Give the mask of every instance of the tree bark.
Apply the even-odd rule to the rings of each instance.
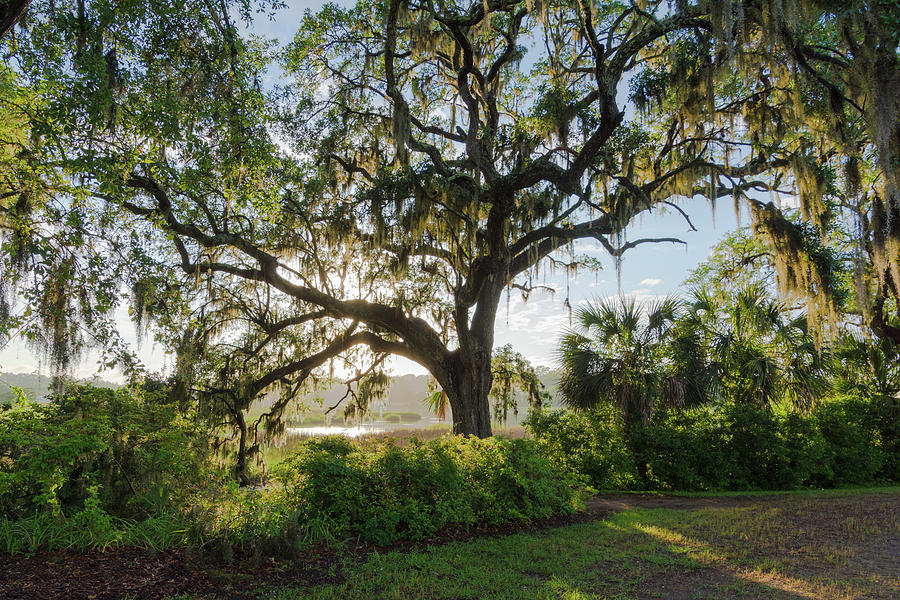
[[[235,475],[238,483],[242,486],[248,485],[250,481],[248,473],[247,462],[248,455],[247,440],[249,433],[246,421],[243,412],[239,410],[234,414],[239,432],[239,437],[238,454],[235,469]]]
[[[505,244],[504,226],[501,222],[492,229],[488,226],[489,235],[495,236],[495,257],[484,262],[473,286],[477,300],[471,322],[468,317],[470,304],[465,301],[466,291],[457,296],[455,322],[459,345],[458,349],[450,353],[439,372],[432,371],[447,395],[452,412],[454,433],[477,436],[483,438],[492,436],[489,396],[493,381],[491,363],[493,351],[495,319],[498,305],[508,280],[509,258],[508,250]]]
[[[884,315],[884,306],[886,294],[880,294],[874,303],[872,311],[873,315],[869,325],[873,332],[879,337],[888,340],[893,346],[900,346],[900,328],[889,325],[886,321]]]
[[[481,438],[490,437],[492,433],[488,395],[492,384],[492,375],[490,367],[490,353],[486,358],[480,357],[473,360],[465,360],[457,353],[450,366],[445,381],[441,383],[451,407],[453,423],[453,430],[455,434],[473,435]]]
[[[24,15],[31,1],[32,0],[0,0],[0,39],[4,38],[12,30],[15,25]]]

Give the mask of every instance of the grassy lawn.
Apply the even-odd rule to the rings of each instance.
[[[482,598],[557,598],[562,599],[617,598],[900,598],[900,489],[865,491],[817,494],[806,493],[746,498],[740,505],[697,509],[636,509],[614,514],[605,520],[495,538],[470,540],[403,552],[372,553],[363,563],[336,565],[322,583],[306,587],[260,588],[258,596],[272,600],[347,598],[445,599]]]
[[[727,598],[900,599],[900,487],[875,489],[754,495],[712,495],[604,494],[589,500],[583,522],[493,537],[459,537],[458,541],[377,550],[349,539],[344,548],[310,549],[296,562],[279,562],[245,555],[226,565],[194,549],[155,553],[131,547],[102,552],[48,551],[31,556],[0,556],[0,598],[66,598],[74,600],[154,600],[433,599],[722,599]]]

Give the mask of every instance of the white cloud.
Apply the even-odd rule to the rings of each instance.
[[[569,326],[569,314],[564,305],[564,296],[559,294],[553,296],[549,294],[534,295],[526,302],[522,302],[520,294],[513,294],[510,298],[509,305],[503,298],[498,309],[494,343],[496,347],[509,343],[534,364],[555,364],[556,352],[560,336]]]
[[[657,278],[647,278],[640,281],[640,286],[655,287],[662,284],[664,280]]]
[[[800,208],[800,200],[799,196],[793,195],[776,195],[776,203],[780,208],[785,209],[793,209],[795,210]]]

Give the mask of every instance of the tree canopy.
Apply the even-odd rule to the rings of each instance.
[[[681,241],[676,237],[628,239],[628,228],[642,212],[669,210],[691,219],[681,204],[685,197],[730,198],[749,206],[757,229],[775,249],[781,292],[806,296],[815,323],[834,313],[831,273],[817,258],[806,230],[758,194],[797,195],[802,222],[821,232],[847,213],[859,221],[860,284],[876,331],[892,335],[885,309],[898,304],[898,123],[897,8],[893,2],[801,2],[793,0],[640,2],[490,1],[465,3],[395,0],[310,12],[284,53],[237,24],[274,6],[248,2],[79,2],[34,2],[14,38],[3,41],[11,57],[0,78],[3,281],[28,302],[16,305],[4,289],[3,334],[21,333],[46,346],[60,365],[92,337],[116,349],[110,318],[112,308],[130,300],[138,319],[146,315],[187,358],[184,378],[206,358],[217,361],[218,380],[202,387],[239,390],[245,401],[278,385],[290,391],[334,358],[361,346],[372,365],[387,353],[405,356],[428,368],[448,397],[456,431],[489,436],[495,316],[503,293],[534,290],[541,269],[587,267],[574,252],[576,240],[594,241],[616,258],[641,243]],[[265,85],[265,77],[277,59],[290,80],[282,87]]]

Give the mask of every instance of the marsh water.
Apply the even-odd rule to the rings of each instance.
[[[340,435],[353,438],[368,434],[374,434],[402,430],[428,429],[436,426],[445,425],[449,427],[448,421],[443,421],[435,417],[424,417],[413,422],[405,422],[389,421],[377,418],[367,419],[360,423],[348,423],[338,420],[331,424],[300,425],[286,428],[285,433],[287,437],[313,437],[329,435]]]

